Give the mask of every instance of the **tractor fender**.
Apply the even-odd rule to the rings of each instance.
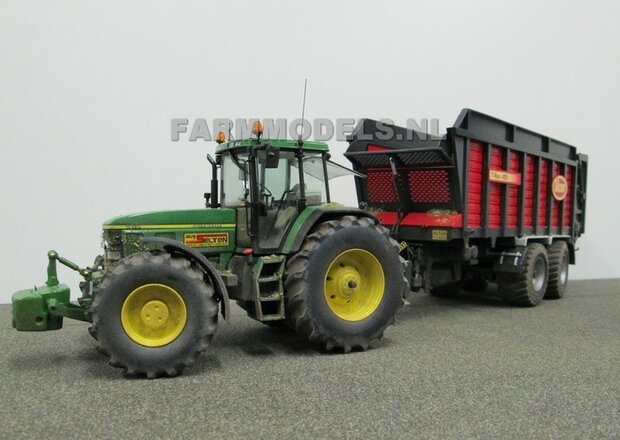
[[[160,237],[144,237],[141,241],[145,244],[155,244],[169,252],[181,254],[189,260],[194,262],[206,273],[213,285],[216,297],[219,299],[221,306],[221,314],[227,322],[230,318],[230,301],[227,289],[221,276],[215,266],[204,255],[180,242],[172,239]]]
[[[286,254],[290,253],[294,253],[299,251],[306,237],[317,224],[327,221],[336,219],[346,215],[353,215],[359,217],[364,217],[372,219],[379,224],[378,219],[370,213],[361,209],[355,208],[328,208],[318,207],[311,212],[300,224],[294,224],[290,230],[289,234],[297,228],[297,232],[291,244],[287,239],[282,247],[281,252]]]

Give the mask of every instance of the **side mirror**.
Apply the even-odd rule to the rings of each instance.
[[[272,146],[267,146],[265,152],[266,156],[265,163],[265,168],[270,169],[274,169],[278,168],[279,164],[280,153],[279,149]]]
[[[209,154],[207,154],[207,158],[210,163],[212,167],[211,186],[211,193],[204,193],[205,201],[205,205],[208,209],[208,207],[215,208],[219,207],[218,194],[219,191],[218,186],[217,165],[217,161]]]

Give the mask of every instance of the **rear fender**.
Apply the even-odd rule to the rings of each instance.
[[[326,221],[337,219],[343,216],[350,215],[369,218],[374,220],[379,225],[379,220],[374,216],[368,212],[357,208],[334,208],[316,207],[308,216],[300,215],[289,230],[287,238],[282,246],[280,253],[287,254],[298,252],[307,236],[314,227],[319,224]]]

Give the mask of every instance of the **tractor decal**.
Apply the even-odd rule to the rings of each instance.
[[[227,246],[229,243],[229,233],[185,233],[184,236],[184,244],[190,247],[218,247]]]

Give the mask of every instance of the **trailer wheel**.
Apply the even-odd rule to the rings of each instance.
[[[544,246],[538,243],[532,243],[527,246],[523,264],[523,271],[519,273],[502,273],[498,275],[498,290],[501,296],[507,301],[517,305],[533,307],[541,303],[547,287],[549,276],[549,262],[546,250]]]
[[[381,338],[386,328],[394,323],[396,312],[404,304],[403,296],[407,283],[404,276],[403,260],[399,257],[399,246],[389,235],[387,229],[375,224],[373,219],[345,216],[339,219],[322,223],[305,240],[300,251],[288,260],[285,277],[286,316],[289,326],[313,343],[328,350],[339,348],[346,353],[355,348],[366,349],[371,342]]]
[[[552,244],[548,249],[549,261],[549,279],[544,298],[547,299],[559,299],[563,297],[568,281],[569,257],[568,247],[564,241],[559,241]]]
[[[130,256],[117,263],[105,276],[95,293],[93,305],[90,310],[93,324],[91,332],[99,342],[99,350],[109,356],[111,365],[123,369],[125,373],[133,375],[143,374],[150,378],[161,376],[176,376],[187,366],[192,364],[198,355],[208,347],[217,327],[218,307],[213,288],[205,278],[203,272],[185,258],[167,253],[142,252]]]

